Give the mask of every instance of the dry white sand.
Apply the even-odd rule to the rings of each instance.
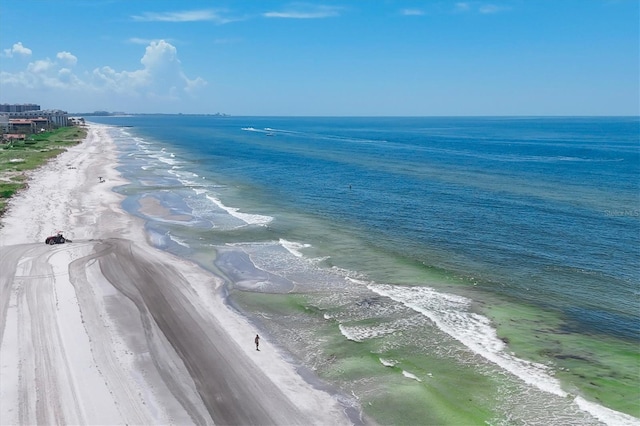
[[[140,221],[120,209],[121,197],[111,189],[124,183],[115,168],[117,160],[114,144],[102,126],[91,126],[86,140],[33,173],[28,189],[14,198],[0,228],[0,424],[226,424],[335,425],[352,423],[335,397],[310,385],[268,340],[262,339],[259,353],[252,342],[256,332],[252,325],[225,305],[219,293],[221,280],[195,265],[149,246]],[[60,229],[73,243],[50,246],[44,244],[45,238]]]

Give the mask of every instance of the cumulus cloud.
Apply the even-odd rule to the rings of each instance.
[[[8,49],[4,49],[4,54],[5,56],[10,58],[16,56],[14,55],[25,57],[31,56],[33,54],[32,53],[31,49],[27,48],[28,47],[23,46],[21,42],[17,42],[12,46],[13,47]]]
[[[61,68],[58,72],[58,78],[61,83],[67,86],[77,86],[75,85],[81,86],[83,85],[79,78],[75,75],[71,69],[67,68]]]
[[[189,92],[193,92],[196,88],[201,87],[206,83],[201,77],[191,81],[184,73],[180,62],[177,57],[177,51],[174,46],[162,40],[149,44],[141,61],[150,77],[155,88],[160,94],[163,86],[169,89],[170,93],[182,90]]]
[[[187,85],[185,88],[186,92],[193,95],[197,93],[198,90],[207,85],[207,84],[206,80],[205,80],[200,77],[195,78],[197,79],[191,80],[190,80],[185,77],[185,81]]]
[[[169,43],[163,40],[153,41],[146,47],[145,54],[140,62],[148,68],[179,68],[180,61],[177,58],[177,49]]]
[[[57,53],[56,57],[63,63],[68,65],[73,66],[77,63],[77,58],[72,54],[69,52],[64,51]]]
[[[197,94],[197,90],[208,83],[200,77],[189,79],[184,72],[175,47],[164,40],[149,42],[140,61],[141,66],[132,70],[116,70],[109,66],[103,66],[79,75],[74,74],[71,68],[77,64],[78,59],[69,52],[62,51],[57,54],[55,61],[48,58],[30,62],[24,71],[14,73],[0,72],[0,84],[13,86],[19,88],[40,90],[62,88],[68,90],[80,90],[93,93],[116,94],[128,97],[160,99],[178,98],[187,95]]]
[[[181,63],[177,56],[177,49],[172,45],[164,40],[150,42],[141,60],[142,68],[134,71],[122,71],[118,72],[109,67],[96,68],[92,73],[96,86],[121,93],[136,94],[157,98],[168,97],[178,97],[183,93],[194,94],[196,89],[206,85],[206,81],[202,78],[190,79],[183,72]]]
[[[27,67],[27,71],[34,74],[42,74],[52,69],[55,65],[51,60],[47,59],[43,60],[39,60],[29,63]]]
[[[129,71],[121,71],[119,72],[108,66],[104,66],[99,68],[94,69],[92,73],[91,87],[102,91],[134,95],[149,85],[150,78],[147,71],[143,70]]]

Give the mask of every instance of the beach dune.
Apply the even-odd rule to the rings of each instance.
[[[263,337],[259,352],[252,341],[257,331],[249,322],[226,305],[221,294],[223,279],[185,261],[148,245],[141,221],[120,209],[122,198],[111,189],[125,183],[115,169],[117,158],[114,144],[103,126],[90,126],[86,141],[64,153],[31,176],[29,188],[13,199],[2,221],[0,236],[0,423],[4,424],[305,424],[350,424],[362,422],[346,416],[350,409],[334,395],[305,381],[293,363]],[[55,246],[44,245],[45,237],[60,230],[74,242]]]

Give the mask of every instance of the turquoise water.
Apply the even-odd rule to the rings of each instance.
[[[174,214],[188,215],[189,221],[145,216],[150,237],[157,246],[196,261],[227,278],[230,303],[252,318],[266,335],[323,378],[353,398],[378,422],[397,424],[638,424],[640,415],[639,251],[640,247],[639,118],[307,118],[172,116],[94,117],[93,121],[113,125],[111,131],[121,152],[121,170],[131,184],[117,190],[127,196],[123,207],[137,215],[141,197],[154,197]]]

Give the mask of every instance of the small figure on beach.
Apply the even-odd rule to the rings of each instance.
[[[256,334],[256,336],[254,340],[255,342],[257,352],[258,350],[259,352],[259,342],[260,338],[259,335]]]

